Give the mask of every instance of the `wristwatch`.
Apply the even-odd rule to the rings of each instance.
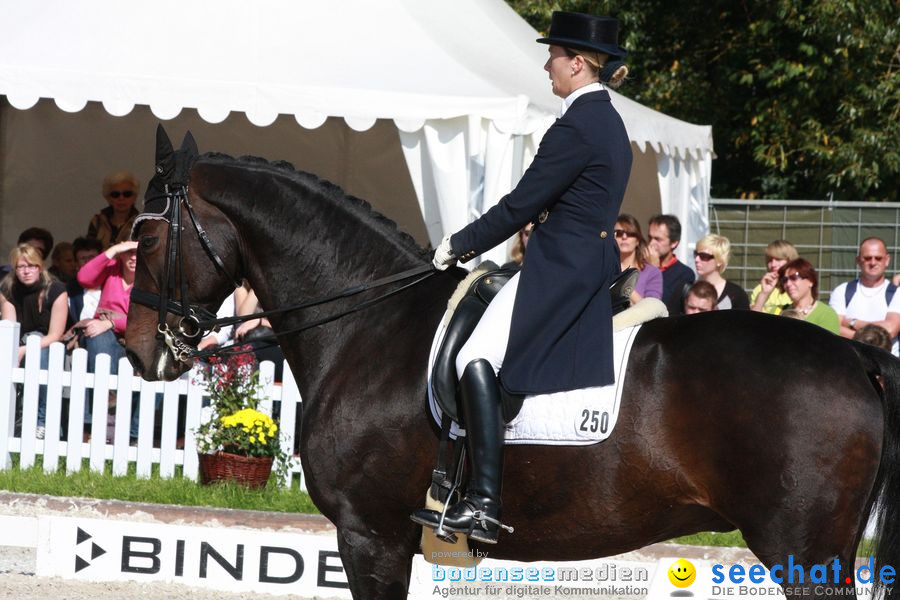
[[[855,331],[856,329],[857,318],[851,318],[848,324],[849,328]]]

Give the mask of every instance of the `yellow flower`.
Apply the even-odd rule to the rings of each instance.
[[[256,438],[254,436],[250,436],[250,438],[249,438],[251,443],[255,443],[256,442]]]

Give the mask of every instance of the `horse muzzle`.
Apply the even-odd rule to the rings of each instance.
[[[143,378],[148,381],[171,381],[176,379],[191,368],[193,360],[177,360],[167,346],[158,341],[149,352],[142,352],[135,348],[126,346],[126,355],[135,371]]]

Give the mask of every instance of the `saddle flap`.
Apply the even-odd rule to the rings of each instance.
[[[446,333],[436,356],[432,373],[432,390],[437,401],[443,412],[450,415],[454,421],[461,423],[461,415],[457,405],[458,378],[455,366],[456,356],[471,334],[492,299],[517,271],[513,269],[497,269],[471,275],[459,285],[467,287],[464,296],[456,305],[446,329]]]
[[[442,411],[458,423],[460,422],[460,413],[457,402],[458,378],[456,372],[455,360],[458,353],[476,326],[486,307],[482,300],[476,296],[467,294],[458,304],[447,327],[442,343],[436,356],[432,373],[432,390],[435,398]]]

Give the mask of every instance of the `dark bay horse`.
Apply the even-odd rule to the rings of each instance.
[[[897,360],[881,350],[853,343],[802,321],[734,310],[655,320],[644,325],[633,345],[617,428],[606,442],[586,447],[512,446],[504,453],[504,520],[516,529],[487,550],[491,557],[519,560],[577,560],[613,555],[692,532],[740,530],[762,564],[824,564],[841,560],[840,580],[852,598],[853,556],[875,500],[881,493],[878,562],[900,568],[900,445],[900,371]],[[279,340],[305,400],[300,450],[309,493],[321,512],[336,525],[341,556],[354,599],[405,598],[421,531],[408,517],[422,503],[436,455],[437,431],[426,408],[426,362],[432,336],[463,270],[452,268],[367,309]],[[189,287],[190,299],[214,311],[241,277],[248,279],[264,307],[276,309],[428,263],[429,255],[366,204],[311,175],[256,159],[204,156],[190,168],[189,201],[228,277],[212,265],[182,208],[181,272]],[[147,379],[174,379],[190,367],[157,339],[157,312],[132,301],[126,335],[128,356]],[[169,225],[160,219],[141,223],[136,288],[159,293],[166,259]],[[348,307],[356,299],[272,317],[275,331],[287,331]],[[178,316],[165,318],[173,328]]]

